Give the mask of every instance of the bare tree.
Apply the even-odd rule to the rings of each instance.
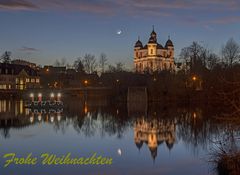
[[[222,50],[222,58],[223,60],[226,64],[228,66],[232,67],[232,66],[235,62],[239,61],[240,55],[240,47],[238,43],[232,38],[231,37],[223,47]]]
[[[54,63],[54,66],[59,67],[60,67],[61,64],[59,60],[57,58]]]
[[[193,42],[191,45],[182,49],[180,55],[180,59],[184,60],[185,64],[189,66],[188,69],[191,72],[200,72],[206,68],[213,68],[217,63],[218,59],[217,55],[212,52],[211,50],[206,47],[204,47],[198,43],[197,42]]]
[[[83,62],[80,56],[79,58],[78,58],[74,61],[74,65],[73,65],[76,71],[78,71],[80,73],[85,73],[84,68]]]
[[[11,61],[11,52],[9,51],[5,51],[3,55],[1,57],[2,62],[5,63],[10,63]]]
[[[92,72],[96,71],[97,64],[96,61],[95,56],[90,54],[86,54],[83,58],[82,63],[83,63],[85,72],[89,74],[94,73]]]
[[[207,67],[211,70],[219,63],[219,59],[218,55],[217,55],[214,53],[210,53],[208,57],[207,58]]]
[[[106,54],[102,53],[101,54],[99,60],[99,65],[101,69],[101,72],[104,73],[105,71],[105,67],[107,62],[107,58]]]
[[[66,60],[66,58],[62,58],[60,61],[57,59],[55,60],[54,65],[54,66],[58,67],[65,66],[67,65]]]
[[[124,64],[120,62],[118,62],[114,65],[116,66],[110,65],[108,67],[108,72],[123,72],[125,69]]]
[[[66,66],[67,65],[66,58],[65,57],[61,59],[60,65],[62,66]]]

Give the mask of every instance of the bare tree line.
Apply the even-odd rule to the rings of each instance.
[[[101,53],[98,59],[94,56],[96,55],[91,54],[87,53],[89,54],[86,54],[82,57],[77,57],[71,66],[68,62],[67,64],[66,58],[62,58],[60,61],[58,60],[55,61],[54,66],[60,67],[61,66],[67,66],[68,68],[72,68],[81,73],[91,74],[95,73],[99,71],[102,73],[111,72],[119,72],[124,71],[126,70],[124,66],[126,66],[121,62],[117,62],[114,64],[109,64],[107,56],[105,53]]]
[[[200,67],[204,67],[210,70],[212,70],[215,66],[220,65],[224,67],[232,67],[234,64],[239,63],[240,55],[240,45],[232,38],[230,38],[222,47],[220,51],[220,55],[219,55],[215,53],[210,49],[194,41],[190,46],[186,47],[183,48],[180,53],[179,59],[186,65],[185,68],[186,69],[191,72]]]

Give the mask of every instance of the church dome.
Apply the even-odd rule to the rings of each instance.
[[[155,29],[153,29],[150,35],[150,37],[148,43],[157,43],[157,35],[155,31],[153,30]]]
[[[165,47],[170,47],[168,46],[173,47],[174,46],[172,41],[169,39],[168,39],[165,45]]]
[[[148,43],[156,43],[156,38],[155,38],[151,36],[149,39]]]
[[[142,49],[143,46],[141,41],[139,40],[135,43],[135,47],[141,47]]]
[[[161,44],[157,43],[157,49],[163,49],[163,46]]]

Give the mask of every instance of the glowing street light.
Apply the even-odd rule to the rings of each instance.
[[[58,97],[60,98],[61,97],[61,93],[58,93],[57,96]]]
[[[62,97],[61,93],[58,93],[57,96],[57,100],[60,101],[61,95]]]
[[[196,81],[197,79],[196,75],[195,77],[194,75],[192,78],[193,81]]]
[[[51,93],[50,96],[52,98],[54,98],[55,94],[54,96],[54,93]]]
[[[34,100],[34,94],[32,93],[30,93],[30,97],[33,102]]]
[[[85,80],[84,83],[86,86],[88,84],[88,80]]]
[[[38,96],[38,101],[42,101],[42,93],[39,93]]]

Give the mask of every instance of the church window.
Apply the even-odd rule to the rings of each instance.
[[[151,54],[153,54],[153,49],[151,49]]]

